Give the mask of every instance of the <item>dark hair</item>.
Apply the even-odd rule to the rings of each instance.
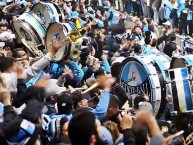
[[[147,18],[147,23],[149,24],[154,20],[152,18]]]
[[[83,111],[85,112],[81,112],[73,116],[74,117],[70,120],[68,128],[68,134],[70,139],[72,143],[72,145],[90,145],[90,141],[91,135],[95,135],[97,139],[98,142],[99,140],[99,136],[97,130],[96,123],[95,119],[96,119],[94,114],[92,112],[88,111]]]
[[[141,45],[137,44],[134,44],[133,47],[135,53],[139,53],[140,51],[141,49],[142,51]]]
[[[146,145],[146,143],[148,140],[147,136],[148,134],[148,129],[145,127],[141,125],[137,124],[138,125],[134,125],[134,128],[133,126],[132,130],[135,140],[136,144],[139,145]]]
[[[116,78],[117,80],[120,78],[118,78],[120,74],[119,75],[120,72],[122,63],[121,62],[118,62],[114,63],[111,67],[111,72],[112,76]]]
[[[109,104],[108,108],[111,108],[119,106],[120,101],[119,100],[117,96],[112,94],[110,94],[110,97]]]
[[[169,34],[169,36],[171,41],[175,41],[176,40],[176,36],[175,33],[173,33]]]
[[[2,57],[0,61],[0,70],[1,72],[5,72],[9,70],[8,69],[12,67],[14,64],[15,63],[17,62],[14,58],[10,57]]]
[[[147,45],[151,43],[151,39],[148,37],[146,37],[145,40],[145,44]]]
[[[134,108],[135,109],[139,109],[139,103],[142,102],[146,101],[144,97],[140,95],[138,96],[136,96],[134,100],[134,106],[133,104]]]
[[[21,116],[25,119],[33,123],[37,123],[35,124],[39,123],[39,119],[41,118],[42,113],[43,103],[36,100],[30,100],[26,106],[26,108],[22,110]]]
[[[94,77],[96,78],[100,76],[105,74],[105,71],[101,68],[94,73]]]
[[[20,57],[18,52],[21,51],[25,51],[21,48],[16,48],[18,49],[14,49],[13,53],[13,57],[16,58],[20,58],[21,56]]]
[[[157,45],[157,39],[152,39],[151,47],[152,45],[152,47],[156,47]]]

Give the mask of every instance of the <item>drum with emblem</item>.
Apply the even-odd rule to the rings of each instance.
[[[29,48],[30,52],[35,55],[40,55],[40,56],[44,54],[44,53],[48,51],[44,48],[43,43],[46,31],[46,29],[43,24],[43,23],[39,17],[35,14],[32,12],[26,12],[17,18],[17,20],[13,21],[13,28],[15,32],[20,39],[23,44],[28,48]],[[42,50],[38,52],[37,51],[37,50]],[[40,53],[41,53],[43,54],[39,54]]]
[[[168,69],[170,65],[170,61],[168,57],[167,57],[163,54],[156,54],[158,55],[139,56],[129,57],[124,60],[123,60],[119,77],[118,78],[119,81],[126,91],[128,93],[132,96],[133,100],[136,97],[134,96],[146,94],[150,97],[150,101],[154,110],[154,112],[157,116],[157,117],[164,111],[166,103],[166,99],[167,94],[165,82],[166,78],[165,70],[169,70]]]
[[[44,23],[47,29],[47,27],[48,27],[50,23],[55,22],[60,22],[64,21],[65,17],[64,18],[64,13],[62,11],[56,4],[52,3],[49,3],[41,2],[36,4],[32,7],[32,11],[36,14],[37,14],[37,16],[41,18]]]
[[[74,24],[75,23],[69,22],[67,23],[54,23],[50,24],[47,30],[45,38],[45,44],[47,49],[50,50],[52,47],[52,43],[57,40],[58,40],[62,43],[62,47],[58,50],[53,59],[55,61],[59,61],[66,56],[69,55],[71,50],[73,49],[80,50],[81,48],[82,42],[83,40],[79,33],[77,34],[72,34],[72,32],[74,33],[79,32]],[[74,42],[68,39],[68,38],[74,35],[74,36],[77,35],[79,36],[75,36],[79,39],[75,42]]]

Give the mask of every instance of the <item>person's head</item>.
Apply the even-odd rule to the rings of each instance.
[[[64,0],[59,0],[58,3],[59,6],[62,7],[63,7],[64,3]]]
[[[57,98],[57,102],[58,114],[63,114],[70,115],[72,113],[73,107],[73,101],[71,96],[69,96],[71,95],[67,93],[64,93],[60,94]]]
[[[7,26],[2,24],[1,26],[0,24],[0,33],[7,31]]]
[[[100,124],[96,119],[94,114],[92,112],[88,111],[84,111],[82,112],[76,113],[72,118],[69,123],[68,128],[68,135],[71,141],[72,145],[100,145],[100,142],[99,135],[97,130],[97,126],[98,122]]]
[[[117,96],[111,94],[110,97],[108,109],[106,113],[106,116],[108,119],[113,121],[116,120],[119,114],[119,100]]]
[[[33,123],[37,124],[41,124],[42,121],[41,120],[43,105],[43,103],[38,101],[38,100],[33,99],[29,101],[28,102],[25,108],[23,109],[21,114],[19,115],[23,117],[22,118],[27,120]]]
[[[140,19],[140,20],[143,24],[143,25],[147,24],[147,20],[145,16],[141,16]]]
[[[145,44],[147,45],[151,45],[151,38],[147,37],[145,39]]]
[[[9,72],[10,73],[18,71],[17,70],[17,62],[14,58],[10,57],[3,57],[2,59],[1,57],[0,64],[0,71],[3,72]]]
[[[73,100],[74,109],[76,109],[80,107],[88,107],[88,100],[90,99],[90,95],[87,93],[83,94],[79,91],[74,91],[76,92],[71,93],[71,96]]]
[[[21,58],[27,61],[29,61],[29,57],[25,51],[21,48],[18,48],[14,50],[13,53],[13,57],[16,58]]]
[[[140,124],[134,124],[133,128],[132,129],[133,134],[135,139],[136,144],[139,145],[149,145],[148,133],[148,129]]]
[[[95,71],[94,76],[96,79],[97,80],[98,79],[103,75],[105,75],[105,71],[102,69],[97,69],[99,70]]]
[[[157,39],[152,39],[151,44],[152,47],[156,47],[157,45]]]
[[[141,28],[142,29],[143,28],[143,24],[140,20],[136,20],[135,22],[135,26],[137,26]]]
[[[103,123],[103,127],[104,125],[110,132],[113,138],[113,141],[116,142],[116,141],[119,137],[119,132],[117,124],[111,121],[107,121]]]
[[[76,11],[79,12],[80,10],[79,5],[80,4],[76,3],[72,6],[72,11]]]
[[[169,33],[169,37],[171,41],[176,41],[176,37],[175,33],[171,33],[170,35]]]
[[[67,1],[66,3],[68,7],[71,7],[72,5],[71,1]]]
[[[131,47],[132,45],[130,41],[128,41],[124,43],[122,49],[124,52],[130,52],[131,51]]]
[[[32,3],[31,0],[26,0],[27,2],[27,7],[30,8],[32,7]]]
[[[154,25],[154,22],[152,18],[147,18],[147,23],[150,25]]]
[[[140,33],[142,32],[140,27],[139,26],[135,26],[134,28],[134,32],[138,35],[142,34]]]
[[[89,54],[89,55],[94,56],[95,56],[95,52],[96,52],[93,46],[92,45],[88,45],[88,49],[90,53]]]
[[[139,95],[135,97],[133,106],[135,111],[137,111],[139,108],[139,103],[142,102],[146,101],[144,97],[140,95]]]
[[[137,54],[141,54],[142,52],[142,50],[141,45],[137,44],[134,44],[133,47],[135,53]]]

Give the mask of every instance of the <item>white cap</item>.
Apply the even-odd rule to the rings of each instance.
[[[164,25],[172,27],[171,26],[171,22],[167,21],[165,23],[161,23]]]
[[[12,0],[6,0],[7,2],[8,3],[14,1]]]
[[[61,87],[57,85],[57,80],[55,79],[51,79],[47,81],[47,85],[45,91],[46,97],[51,97],[49,96],[57,95],[61,94],[61,93],[66,91],[66,87]]]
[[[0,42],[0,48],[4,47],[5,46],[5,42]]]
[[[12,39],[16,37],[15,34],[5,31],[6,32],[2,32],[0,35],[0,40],[2,41],[6,41]]]

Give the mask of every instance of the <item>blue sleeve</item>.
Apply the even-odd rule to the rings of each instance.
[[[75,76],[76,79],[82,79],[84,75],[84,72],[83,71],[77,63],[73,61],[70,61],[67,65],[72,71],[74,76]]]
[[[93,110],[94,115],[95,113],[96,118],[100,119],[99,120],[103,118],[105,115],[107,111],[109,104],[110,96],[110,92],[108,91],[104,91],[100,99],[99,103],[98,103],[96,108],[94,109]]]
[[[101,66],[105,72],[111,72],[110,66],[108,61],[103,61],[101,65]]]

